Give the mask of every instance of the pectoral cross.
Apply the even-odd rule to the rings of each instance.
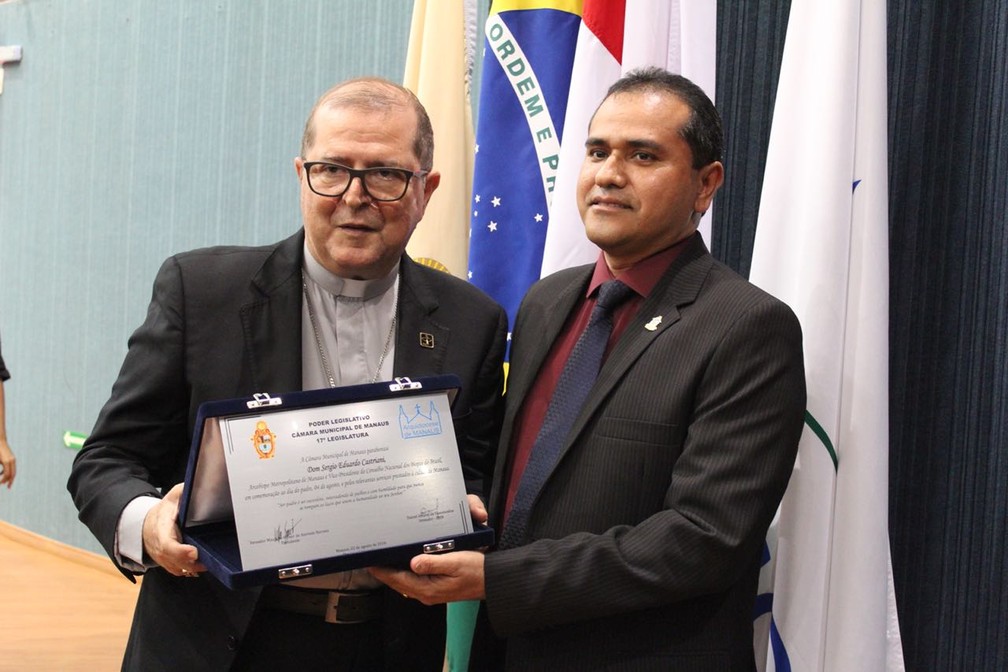
[[[3,91],[3,84],[4,66],[9,63],[17,63],[21,61],[22,55],[22,46],[0,46],[0,95]]]

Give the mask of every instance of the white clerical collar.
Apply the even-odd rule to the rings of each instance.
[[[306,242],[304,246],[304,269],[308,277],[322,289],[335,296],[356,299],[369,300],[385,293],[395,283],[399,269],[398,261],[386,277],[370,280],[358,280],[340,277],[332,273],[318,262],[311,253]]]

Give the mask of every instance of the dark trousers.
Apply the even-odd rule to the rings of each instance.
[[[260,606],[256,609],[232,667],[235,672],[291,670],[298,672],[330,671],[335,672],[372,672],[384,669],[381,620],[358,624],[329,624],[322,617],[304,615]]]

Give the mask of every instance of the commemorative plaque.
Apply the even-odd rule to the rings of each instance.
[[[493,530],[472,524],[450,409],[460,381],[453,375],[272,395],[260,394],[251,399],[209,402],[200,406],[179,514],[183,540],[196,546],[207,570],[229,587],[236,588],[376,565],[403,565],[416,554],[487,546],[493,542]]]

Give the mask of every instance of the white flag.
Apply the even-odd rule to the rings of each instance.
[[[831,3],[792,0],[767,160],[750,280],[788,303],[800,318],[804,334],[808,409],[796,467],[768,542],[769,555],[761,580],[760,604],[773,609],[757,621],[757,661],[768,670],[903,670],[903,663],[891,576],[888,525],[888,245],[886,93],[886,4],[872,0],[842,0]]]

